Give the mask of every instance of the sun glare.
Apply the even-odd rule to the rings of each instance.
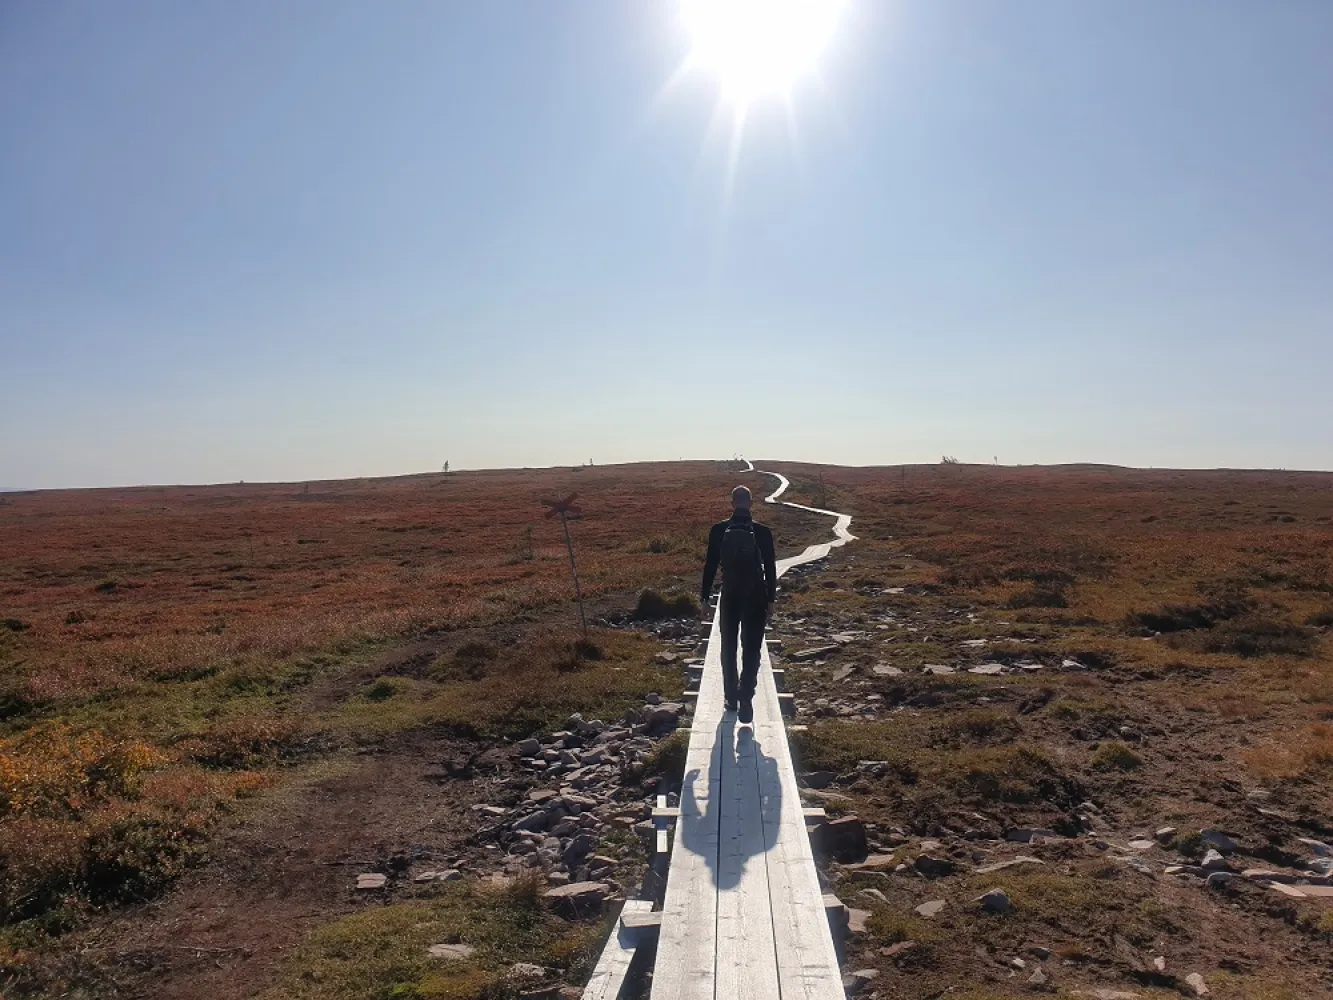
[[[797,80],[814,69],[837,24],[843,3],[839,0],[682,0],[682,15],[692,43],[687,67],[716,76],[725,97],[742,108],[757,99],[768,96],[787,96]]]

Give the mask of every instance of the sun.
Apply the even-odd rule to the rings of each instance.
[[[681,13],[692,43],[686,68],[715,76],[724,97],[741,109],[764,97],[788,97],[797,80],[815,69],[838,24],[843,5],[842,0],[681,0]]]

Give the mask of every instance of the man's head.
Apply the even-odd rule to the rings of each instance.
[[[737,487],[732,491],[731,498],[733,509],[737,511],[751,511],[752,499],[751,491],[745,486],[742,485]]]

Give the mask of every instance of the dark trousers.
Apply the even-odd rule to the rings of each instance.
[[[752,699],[755,691],[766,622],[766,605],[762,603],[745,603],[729,602],[724,594],[720,602],[719,625],[721,636],[721,660],[724,684],[724,694],[727,701],[746,701]],[[741,670],[738,678],[737,669],[737,645],[738,631],[741,643]]]

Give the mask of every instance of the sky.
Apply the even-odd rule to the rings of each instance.
[[[960,461],[1333,469],[1333,5],[1324,0],[1116,0],[844,0],[825,47],[778,90],[740,100],[726,65],[704,64],[680,0],[449,3],[432,0],[121,0],[117,3],[0,1],[0,486],[22,488],[332,478],[460,469],[740,456],[847,464]]]

